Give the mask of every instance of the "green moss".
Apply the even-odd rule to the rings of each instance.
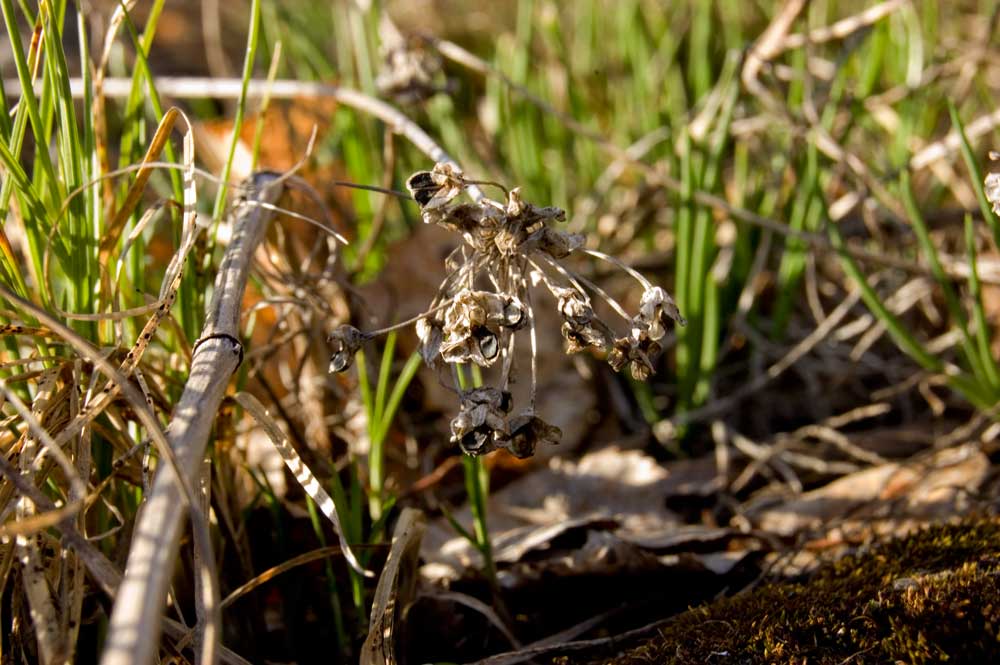
[[[618,656],[593,661],[618,665],[648,663],[867,663],[1000,662],[1000,521],[976,520],[953,525],[934,526],[880,546],[867,553],[845,558],[822,569],[806,583],[772,583],[749,593],[690,610],[669,623],[655,638]]]

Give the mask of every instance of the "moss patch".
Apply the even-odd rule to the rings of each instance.
[[[903,662],[908,663],[957,662],[1000,663],[1000,521],[990,519],[930,527],[907,537],[886,543],[862,555],[847,557],[822,569],[804,583],[773,583],[749,593],[688,611],[661,629],[655,638],[618,656],[591,661],[618,665],[646,663],[834,663]]]

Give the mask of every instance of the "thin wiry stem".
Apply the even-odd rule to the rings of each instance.
[[[606,301],[617,314],[627,321],[631,321],[632,317],[628,314],[622,306],[601,287],[595,283],[579,274],[566,270],[549,257],[542,254],[543,259],[549,264],[564,272],[573,280],[578,280],[584,285]]]
[[[529,400],[529,410],[533,412],[535,408],[537,389],[537,341],[535,319],[530,291],[527,287],[526,280],[522,277],[522,284],[525,294],[525,305],[528,318],[530,349],[530,377]]]
[[[653,288],[652,283],[647,280],[643,275],[620,260],[614,257],[599,251],[583,248],[578,250],[583,253],[605,261],[622,269],[634,278],[647,290]]]
[[[560,273],[577,291],[588,305],[592,304],[590,296],[582,286],[566,269],[556,262],[550,262],[550,265]],[[558,287],[552,281],[542,268],[533,259],[528,259],[530,265],[534,267],[541,277],[543,282],[553,295],[559,297],[556,290]]]
[[[503,350],[503,362],[501,374],[501,386],[505,389],[509,386],[510,378],[510,373],[513,362],[513,355],[515,344],[515,335],[510,331],[505,329],[504,332],[507,338],[507,343]]]
[[[428,310],[401,322],[376,330],[362,333],[365,337],[370,339],[381,336],[390,332],[404,328],[436,313],[448,307],[452,304],[451,299]]]

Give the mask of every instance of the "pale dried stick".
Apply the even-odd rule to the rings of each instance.
[[[778,46],[778,50],[772,54],[772,58],[788,50],[799,48],[808,44],[819,44],[835,40],[844,39],[859,31],[866,29],[894,12],[905,4],[906,0],[886,0],[886,1],[868,8],[857,14],[843,18],[830,25],[814,29],[805,34],[797,33],[787,35]]]
[[[169,426],[170,441],[177,454],[182,482],[190,486],[198,476],[210,432],[230,378],[242,360],[243,348],[239,338],[239,315],[253,255],[264,234],[273,212],[243,202],[237,208],[233,236],[220,265],[212,300],[207,307],[205,326],[193,352],[189,378]],[[156,475],[145,506],[136,525],[124,578],[110,619],[107,645],[101,661],[104,665],[124,663],[150,663],[158,641],[165,597],[179,545],[180,528],[186,506],[180,502],[180,487],[173,476],[161,472]],[[201,569],[204,584],[212,598],[206,609],[204,663],[215,662],[220,630],[217,578]],[[283,188],[271,185],[281,176],[265,174],[254,178],[250,200],[258,198],[273,204]],[[209,554],[204,561],[206,569],[214,563]]]
[[[783,6],[764,31],[749,50],[746,56],[741,74],[741,79],[746,90],[759,99],[766,107],[773,107],[777,105],[773,97],[759,80],[758,76],[765,63],[771,60],[781,53],[783,43],[787,36],[792,24],[797,18],[806,5],[806,0],[787,0]]]

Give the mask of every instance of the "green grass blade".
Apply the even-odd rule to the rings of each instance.
[[[973,182],[973,186],[982,215],[993,236],[994,242],[1000,248],[1000,222],[992,212],[992,208],[985,195],[983,186],[984,178],[970,146],[964,127],[953,102],[949,99],[948,107],[952,122],[960,139],[961,153]]]
[[[386,397],[394,355],[396,332],[392,331],[387,335],[381,359],[374,403],[374,411],[369,422],[371,432],[373,433],[379,429],[383,417]]]
[[[240,134],[247,105],[247,95],[249,82],[252,77],[255,59],[260,33],[260,0],[253,0],[251,6],[251,18],[247,43],[247,47],[242,74],[242,81],[241,90],[233,122],[232,135],[228,153],[221,176],[221,183],[218,190],[212,214],[214,220],[220,220],[225,208],[227,185],[232,169],[232,165],[240,138]]]
[[[932,275],[943,292],[947,309],[952,320],[962,336],[962,348],[965,358],[977,379],[985,381],[986,371],[982,364],[981,359],[970,337],[967,319],[949,278],[941,265],[937,250],[930,237],[928,229],[913,195],[909,173],[904,170],[901,175],[900,186],[904,206],[923,253],[927,259]]]
[[[995,389],[1000,388],[1000,372],[990,348],[991,335],[986,319],[981,290],[981,285],[978,272],[974,225],[971,215],[966,214],[964,222],[964,231],[967,257],[970,269],[969,288],[973,303],[973,315],[976,333],[976,341],[980,359],[989,384]]]
[[[422,358],[419,353],[414,353],[409,358],[400,373],[394,385],[385,408],[379,430],[377,434],[380,441],[384,440],[392,421],[399,407],[406,390],[422,364]]]

